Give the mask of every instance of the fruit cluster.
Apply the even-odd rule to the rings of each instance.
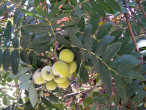
[[[60,88],[66,89],[69,85],[69,79],[76,70],[77,69],[77,65],[75,61],[73,61],[74,57],[74,56],[73,52],[68,49],[65,49],[61,51],[59,55],[59,61],[55,62],[52,67],[48,65],[41,69],[41,71],[37,70],[36,71],[33,76],[33,79],[35,83],[39,85],[45,83],[46,88],[49,90],[54,90],[58,87],[57,86]]]

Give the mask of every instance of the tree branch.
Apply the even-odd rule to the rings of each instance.
[[[141,9],[143,13],[143,14],[145,17],[146,19],[146,14],[140,2],[140,0],[136,0],[137,2],[137,3]]]
[[[139,52],[140,52],[135,38],[131,25],[129,18],[129,14],[127,13],[125,13],[126,21],[128,26],[129,32],[131,36],[133,42],[136,46],[136,51]],[[141,61],[143,65],[143,58],[142,57],[139,58]]]

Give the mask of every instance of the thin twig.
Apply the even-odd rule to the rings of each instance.
[[[136,0],[137,2],[137,3],[141,9],[143,13],[143,14],[145,17],[146,19],[146,14],[140,2],[140,0]]]
[[[126,21],[128,26],[129,32],[131,36],[132,40],[136,47],[136,51],[139,52],[140,52],[135,38],[132,28],[130,21],[129,17],[130,19],[130,17],[128,13],[123,14],[125,15]],[[143,60],[141,56],[139,59],[140,59],[142,63],[143,65]],[[126,9],[128,5],[126,1],[126,0],[124,0],[126,5]]]

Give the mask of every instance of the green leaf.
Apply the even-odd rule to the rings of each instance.
[[[140,72],[132,71],[128,71],[126,72],[121,72],[120,74],[127,77],[134,79],[138,79],[142,81],[145,81],[144,75],[143,77],[142,74]]]
[[[73,26],[77,25],[80,21],[80,19],[79,18],[75,18],[75,19],[69,21],[63,22],[64,27],[63,25],[62,28],[69,27],[69,26]]]
[[[35,24],[30,24],[23,26],[23,30],[24,29],[29,32],[31,32],[35,34],[44,34],[50,32],[51,32],[51,27],[45,22],[41,22],[43,23]]]
[[[23,12],[19,12],[21,13],[18,13],[16,20],[16,25],[17,27],[20,26],[20,25],[24,19],[25,15]]]
[[[29,98],[32,106],[33,106],[34,108],[37,103],[37,92],[33,85],[34,84],[32,84],[29,89]]]
[[[20,8],[19,7],[20,10],[29,16],[31,16],[38,19],[44,19],[42,17],[34,13],[24,9]]]
[[[58,42],[62,45],[70,46],[71,44],[69,40],[68,42],[68,40],[64,38],[65,37],[60,34],[58,33],[57,32],[56,37]]]
[[[85,20],[83,16],[82,16],[79,23],[78,22],[78,27],[79,27],[81,32],[83,32],[85,29]]]
[[[29,70],[31,69],[27,67],[22,67],[18,70],[17,75],[12,75],[11,73],[10,77],[12,78],[15,78],[25,73]]]
[[[124,55],[120,56],[120,57],[115,59],[112,63],[111,65],[114,69],[115,68],[116,71],[120,74],[124,73],[122,72],[127,72],[129,70],[133,68],[137,65],[141,63],[141,61],[136,58],[132,55]]]
[[[84,83],[87,83],[89,79],[88,71],[86,69],[82,63],[82,65],[80,69],[80,77]]]
[[[122,14],[127,13],[128,13],[128,11],[126,7],[121,7],[121,12]]]
[[[114,41],[117,41],[122,34],[123,33],[123,29],[118,29],[114,31],[113,31],[110,35],[115,37]]]
[[[76,13],[79,18],[81,18],[82,13],[79,6],[77,6],[76,9]]]
[[[100,67],[101,65],[99,59],[95,56],[92,55],[92,63],[93,61],[94,68],[98,74],[99,74],[101,70]]]
[[[91,34],[94,34],[97,30],[100,18],[100,15],[98,18],[92,17],[91,18],[89,22],[90,22],[91,25],[92,23],[92,29]]]
[[[41,45],[47,44],[51,42],[51,37],[47,34],[48,35],[41,36],[35,39],[31,42],[29,43],[29,47],[32,48],[34,48]]]
[[[8,2],[4,4],[1,4],[0,11],[0,16],[4,16],[3,15],[7,9]],[[2,2],[1,1],[1,3],[2,3]]]
[[[136,35],[139,35],[141,31],[140,28],[140,24],[134,24],[132,25],[133,29],[133,30]]]
[[[38,53],[42,53],[49,50],[51,45],[53,44],[44,44],[46,45],[37,46],[39,47],[34,47],[34,50]]]
[[[16,6],[17,5],[13,5],[8,8],[10,9],[8,9],[6,14],[5,17],[7,19],[10,12],[12,12]]]
[[[21,51],[20,56],[23,62],[27,63],[25,64],[30,64],[29,56],[28,55],[26,50],[22,50],[24,51]]]
[[[143,91],[139,93],[134,96],[132,100],[133,102],[134,103],[135,103],[142,100],[146,97],[146,92],[144,91]]]
[[[90,23],[85,30],[83,36],[84,47],[89,51],[93,50],[92,49],[93,44],[91,36],[92,25]]]
[[[121,8],[119,4],[114,0],[106,0],[107,4],[114,10],[119,11],[121,11]]]
[[[52,19],[59,11],[59,9],[60,5],[64,5],[65,4],[65,0],[63,0],[57,4],[51,11],[48,15],[48,19]]]
[[[77,0],[70,0],[71,4],[74,6],[78,5],[77,4]]]
[[[48,6],[46,2],[44,1],[46,0],[35,0],[34,3],[35,10],[38,12],[36,13],[38,13],[44,17],[47,17],[48,11]]]
[[[104,24],[99,30],[96,38],[99,39],[103,38],[103,37],[109,33],[113,25],[113,23],[111,22]]]
[[[5,29],[3,37],[4,37],[4,46],[9,47],[10,46],[11,36],[11,21],[8,21],[7,24],[6,29]]]
[[[26,36],[22,36],[20,40],[20,44],[24,49],[28,48],[29,43],[30,43],[33,36],[31,35],[24,35]]]
[[[112,44],[107,48],[106,49],[104,52],[102,57],[103,61],[107,62],[106,63],[110,62],[113,57],[114,59],[114,57],[120,49],[121,43],[117,42]]]
[[[52,108],[52,105],[49,101],[49,100],[44,97],[41,97],[42,102],[47,106],[47,107]]]
[[[139,85],[137,86],[136,86],[128,92],[127,93],[127,97],[129,98],[134,95],[139,93],[144,90],[144,89],[143,85]]]
[[[99,110],[110,110],[105,106],[100,106]]]
[[[129,7],[131,8],[135,8],[139,6],[136,2],[128,2]]]
[[[17,50],[13,50],[13,52],[11,54],[11,64],[12,70],[14,74],[17,74],[18,70],[19,62],[19,51]]]
[[[21,90],[28,90],[29,88],[32,84],[32,80],[28,80],[28,81],[21,83],[19,87]]]
[[[90,14],[95,17],[98,17],[98,14],[96,12],[88,3],[84,2],[82,5],[82,8],[88,12]]]
[[[67,4],[63,5],[61,9],[64,10],[68,11],[73,9],[73,6],[70,4]]]
[[[132,89],[140,83],[140,81],[138,80],[134,80],[132,83],[127,86],[126,91],[129,92],[130,92],[131,88]]]
[[[69,32],[69,36],[72,43],[74,45],[80,48],[83,48],[83,45],[81,41],[79,40],[74,32],[73,28],[70,28]]]
[[[32,65],[36,65],[37,63],[37,56],[34,51],[31,51],[29,54],[29,58]]]
[[[95,110],[97,107],[97,105],[95,104],[91,106],[90,105],[89,110]]]
[[[25,110],[34,110],[32,106],[33,105],[26,105],[24,109]]]
[[[131,36],[126,36],[124,37],[123,37],[118,40],[117,41],[117,42],[121,42],[122,43],[121,47],[125,45],[131,40]]]
[[[45,110],[45,109],[40,103],[38,109],[39,110]]]
[[[10,53],[8,49],[6,49],[3,54],[3,68],[5,71],[9,70],[10,64]]]
[[[119,95],[123,102],[126,102],[126,93],[125,88],[123,82],[120,78],[120,76],[115,74],[116,73],[112,73],[113,78],[114,78],[117,90]]]
[[[87,97],[83,102],[84,106],[88,106],[92,104],[93,102],[92,98],[91,97]]]
[[[118,55],[127,54],[128,54],[132,53],[132,50],[133,52],[136,47],[135,44],[131,43],[129,43],[124,45],[123,45],[118,53]]]
[[[104,10],[108,13],[114,14],[114,12],[112,8],[108,5],[108,3],[101,1],[103,0],[98,0],[98,1],[101,6],[101,8],[102,6]]]
[[[31,78],[32,75],[30,73],[26,73],[24,74],[19,77],[19,81],[22,83],[26,82],[27,81]]]
[[[1,66],[3,62],[2,63],[3,59],[3,54],[1,48],[0,51],[0,68]]]
[[[97,3],[93,0],[91,0],[89,1],[94,10],[100,14],[100,15],[105,16],[106,15],[104,11],[104,9],[101,4]]]
[[[57,103],[59,100],[59,98],[54,95],[55,94],[50,93],[49,99],[52,103],[53,102]]]
[[[14,48],[18,48],[19,46],[19,42],[18,38],[13,38],[12,40],[12,44]]]
[[[102,69],[100,73],[99,74],[103,83],[106,87],[108,91],[110,97],[112,94],[112,87],[111,74],[109,70],[104,66],[106,65],[102,65]]]
[[[97,46],[95,52],[96,55],[99,56],[103,55],[104,50],[107,48],[108,44],[110,44],[114,39],[114,37],[112,36],[106,35],[108,36],[103,37]]]

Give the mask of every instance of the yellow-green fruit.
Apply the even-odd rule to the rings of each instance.
[[[70,74],[69,73],[68,78],[71,78],[72,76],[72,74]]]
[[[62,83],[66,81],[68,79],[65,77],[66,78],[56,77],[55,76],[54,81],[57,83]]]
[[[41,71],[40,73],[38,69],[37,72],[36,70],[33,76],[34,83],[40,85],[44,83],[45,81],[41,76]]]
[[[45,85],[48,90],[55,90],[57,86],[57,83],[53,80],[49,81],[47,81]]]
[[[53,64],[52,69],[52,73],[53,71],[54,75],[59,76],[62,78],[68,77],[69,73],[69,68],[68,64],[64,63],[66,62],[61,61],[57,61],[57,62]]]
[[[63,83],[58,83],[58,87],[65,89],[69,86],[69,79],[68,79]]]
[[[73,61],[74,57],[74,56],[73,52],[68,49],[65,49],[61,51],[59,55],[59,59],[67,63],[71,63]]]
[[[44,66],[46,67],[42,68],[41,73],[42,78],[47,81],[51,81],[54,77],[54,74],[53,74],[51,66]]]
[[[77,63],[74,61],[70,63],[69,66],[70,70],[70,74],[74,73],[76,71],[77,67]]]

